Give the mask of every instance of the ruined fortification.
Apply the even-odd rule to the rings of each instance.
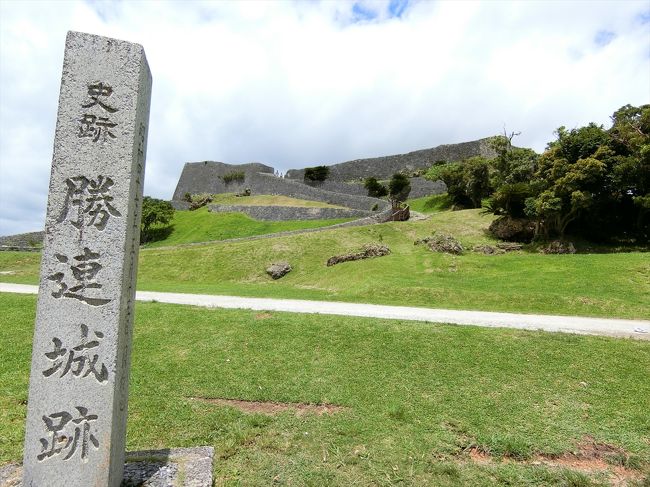
[[[397,172],[401,172],[405,174],[412,174],[428,168],[438,161],[450,162],[463,160],[475,156],[494,157],[496,154],[489,144],[489,138],[479,139],[479,140],[455,144],[441,145],[434,148],[420,150],[402,154],[355,160],[329,165],[330,170],[328,179],[335,181],[345,181],[362,180],[368,177],[374,177],[378,179],[387,179]],[[302,180],[304,176],[304,169],[289,170],[286,175],[290,179]]]
[[[185,194],[209,193],[213,194],[226,193],[236,193],[248,188],[254,194],[274,194],[324,202],[366,212],[370,212],[386,206],[386,201],[368,197],[363,184],[364,179],[371,176],[380,180],[389,178],[398,171],[408,175],[420,174],[438,161],[456,161],[475,156],[494,157],[488,138],[464,143],[444,145],[403,154],[355,160],[331,165],[328,179],[320,183],[304,183],[304,169],[289,170],[284,178],[276,177],[274,168],[260,163],[233,165],[215,161],[209,161],[186,163],[184,167],[172,199],[174,206],[179,210],[188,206],[183,201]],[[446,188],[442,182],[432,182],[420,177],[411,177],[411,198],[415,198],[444,192]],[[235,173],[244,173],[244,177],[229,181],[226,176]]]

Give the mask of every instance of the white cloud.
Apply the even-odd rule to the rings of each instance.
[[[280,169],[397,153],[488,136],[506,129],[523,132],[516,142],[541,151],[559,125],[574,127],[593,121],[606,124],[611,113],[625,103],[640,104],[650,102],[650,15],[646,1],[593,2],[417,1],[402,3],[389,1],[335,2],[189,2],[68,2],[3,0],[0,4],[0,235],[38,229],[43,223],[65,33],[71,29],[140,42],[145,48],[154,79],[145,193],[169,199],[184,162],[209,159],[233,162],[261,161]]]

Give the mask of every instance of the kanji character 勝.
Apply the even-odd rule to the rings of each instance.
[[[41,453],[36,457],[39,462],[62,453],[67,450],[67,453],[63,460],[67,460],[71,458],[80,447],[80,455],[82,460],[86,460],[88,456],[90,444],[99,449],[99,441],[91,431],[91,423],[98,419],[98,415],[88,414],[88,409],[80,406],[75,407],[79,414],[79,417],[75,419],[69,412],[63,411],[41,416],[50,438],[39,438],[42,446]],[[70,425],[70,429],[74,424],[74,432],[70,433],[65,429]]]
[[[100,230],[104,230],[111,216],[116,217],[123,216],[112,204],[114,198],[109,194],[114,182],[111,178],[99,175],[96,180],[81,176],[72,177],[66,180],[67,191],[63,209],[57,221],[62,222],[72,213],[71,223],[78,228],[93,225]],[[71,211],[76,207],[76,212]]]
[[[95,280],[98,273],[104,267],[97,261],[101,254],[92,252],[89,248],[85,247],[83,254],[72,258],[78,264],[66,266],[72,271],[72,275],[75,285],[69,286],[66,282],[66,274],[63,272],[57,272],[47,277],[48,280],[56,282],[59,286],[58,290],[52,293],[52,296],[56,298],[64,298],[62,297],[77,299],[93,306],[98,306],[106,304],[112,300],[87,296],[86,293],[88,289],[101,289],[102,285]],[[70,264],[70,259],[66,256],[62,254],[54,254],[60,264]]]
[[[89,329],[87,325],[81,323],[81,344],[69,349],[62,347],[63,343],[59,338],[55,337],[52,339],[54,346],[54,350],[44,354],[48,359],[54,363],[51,367],[41,373],[46,377],[49,377],[61,370],[59,377],[64,377],[69,371],[74,376],[84,378],[92,374],[98,382],[105,382],[108,377],[108,370],[104,363],[98,366],[99,354],[94,354],[91,358],[87,351],[99,347],[99,341],[103,339],[103,333],[96,331],[93,332],[96,338],[95,340],[87,341]],[[63,358],[67,355],[67,359]]]

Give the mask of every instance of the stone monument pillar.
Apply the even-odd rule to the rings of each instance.
[[[25,440],[23,486],[28,487],[117,487],[121,483],[124,463],[130,355],[144,170],[152,78],[142,46],[123,41],[70,31],[67,36],[58,110],[46,221],[46,227],[33,347]]]

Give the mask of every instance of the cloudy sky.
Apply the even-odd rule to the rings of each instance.
[[[126,1],[0,0],[0,236],[43,228],[65,36],[69,29],[137,42],[144,46],[154,79],[147,159],[145,194],[170,199],[185,161],[217,160],[230,163],[263,162],[279,170],[398,153],[490,136],[506,130],[522,132],[515,143],[542,151],[558,126],[577,127],[592,121],[608,125],[611,113],[624,104],[650,103],[650,1],[427,1],[405,0],[365,1]]]

